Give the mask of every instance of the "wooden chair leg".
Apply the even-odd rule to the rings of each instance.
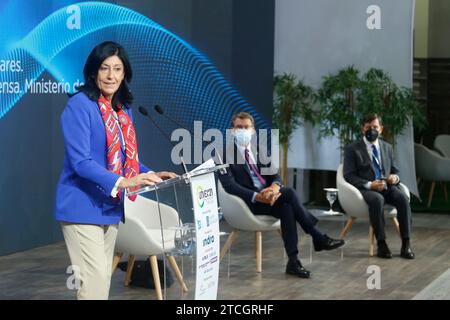
[[[257,231],[255,232],[256,244],[256,248],[255,252],[256,260],[256,272],[261,273],[262,271],[262,233],[261,231]]]
[[[436,183],[434,180],[431,185],[430,192],[429,191],[429,196],[428,200],[427,207],[430,207],[431,205],[431,203],[435,187]]]
[[[400,235],[400,230],[399,223],[396,217],[392,217],[392,221],[395,227],[398,234]]]
[[[161,287],[159,272],[157,260],[157,256],[155,255],[153,255],[149,257],[152,273],[154,281],[155,288],[156,294],[158,300],[163,300],[162,292]]]
[[[131,278],[133,267],[134,267],[135,259],[136,258],[135,255],[130,255],[128,261],[126,273],[124,285],[126,286],[130,286],[129,285]]]
[[[228,251],[235,240],[240,230],[238,229],[236,229],[231,232],[231,233],[228,237],[228,238],[223,247],[220,254],[220,260],[222,260],[222,259]]]
[[[375,240],[374,231],[373,227],[370,224],[369,231],[369,255],[370,257],[374,256],[374,244]]]
[[[123,254],[124,253],[115,253],[114,258],[113,256],[112,270],[112,274],[114,274],[115,270],[116,270],[121,258]]]
[[[344,238],[349,231],[353,224],[356,219],[355,217],[351,217],[346,223],[344,227],[339,236],[339,239],[344,239]]]
[[[178,266],[174,257],[172,256],[167,256],[167,258],[181,286],[183,290],[183,291],[187,292],[188,290],[188,289],[183,279],[183,276]]]

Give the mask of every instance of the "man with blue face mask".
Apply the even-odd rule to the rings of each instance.
[[[315,226],[317,219],[308,212],[301,203],[295,191],[291,188],[282,186],[280,176],[276,174],[266,175],[260,170],[264,167],[257,158],[251,147],[252,136],[255,134],[254,119],[249,113],[241,112],[234,116],[232,123],[232,132],[234,136],[234,143],[228,147],[225,157],[226,161],[230,166],[226,174],[218,176],[226,192],[238,196],[244,200],[254,215],[265,215],[269,214],[280,219],[282,235],[286,252],[289,259],[286,269],[286,273],[303,278],[309,278],[311,273],[303,267],[298,258],[298,244],[297,223],[313,238],[314,247],[316,251],[336,249],[344,244],[344,240],[335,240],[321,233]]]
[[[397,217],[399,222],[401,238],[402,238],[401,257],[408,259],[414,259],[415,256],[410,246],[411,214],[411,210],[407,196],[401,190],[398,186],[400,182],[399,171],[394,162],[392,146],[379,138],[383,130],[382,123],[380,117],[375,114],[370,114],[365,116],[362,122],[362,127],[363,139],[355,142],[346,147],[344,153],[344,163],[343,172],[345,180],[360,190],[364,199],[369,207],[369,218],[374,231],[378,246],[377,253],[377,257],[391,259],[392,254],[387,245],[385,239],[384,224],[385,226],[384,213],[384,203],[393,204],[397,209]]]

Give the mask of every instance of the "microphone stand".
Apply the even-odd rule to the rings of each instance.
[[[156,122],[150,115],[147,111],[143,106],[140,106],[138,109],[141,114],[149,118],[153,124],[159,131],[169,142],[174,148],[175,146],[175,145],[168,135]],[[182,156],[180,156],[180,160],[182,164],[183,169],[186,174],[188,173],[187,167],[184,160]]]

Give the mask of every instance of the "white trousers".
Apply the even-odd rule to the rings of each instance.
[[[108,300],[112,271],[112,265],[115,243],[117,237],[118,225],[94,225],[70,223],[62,222],[61,224],[64,237],[72,265],[73,274],[76,278],[77,300]]]

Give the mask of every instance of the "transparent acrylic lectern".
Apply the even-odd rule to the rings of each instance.
[[[156,202],[157,214],[153,212],[151,216],[160,221],[153,221],[152,226],[158,223],[160,230],[151,234],[162,245],[164,271],[160,270],[162,278],[161,285],[164,299],[217,299],[217,294],[220,257],[219,215],[218,210],[215,172],[220,170],[222,173],[229,165],[224,164],[194,170],[151,186],[147,186],[128,193],[128,195],[138,195]],[[180,271],[179,276],[172,266],[175,261]],[[188,291],[183,290],[183,285],[179,282],[180,274]]]

